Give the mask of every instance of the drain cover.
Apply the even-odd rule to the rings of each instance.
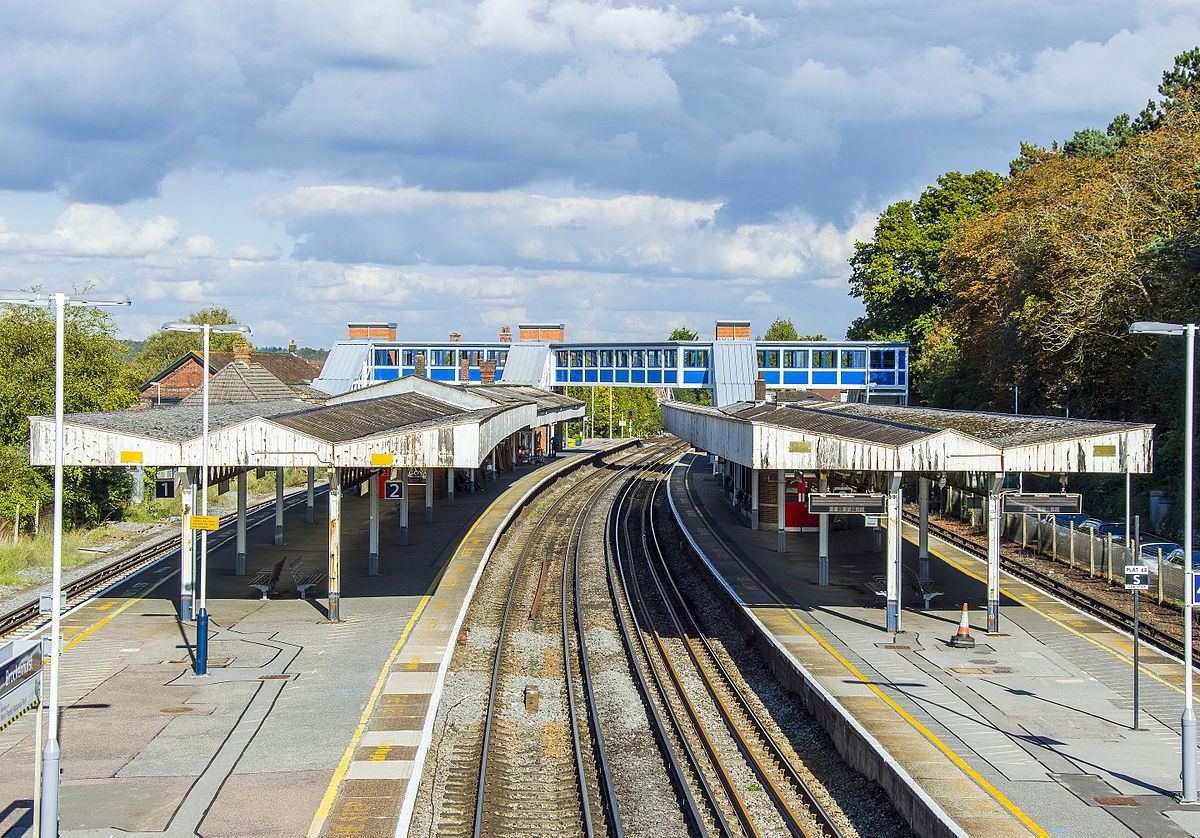
[[[1094,797],[1093,800],[1098,804],[1102,806],[1140,806],[1139,802],[1133,798],[1116,796],[1108,797]]]

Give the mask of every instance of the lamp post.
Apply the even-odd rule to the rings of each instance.
[[[1130,325],[1129,334],[1186,335],[1185,437],[1184,490],[1184,553],[1185,585],[1183,634],[1184,643],[1185,704],[1181,720],[1182,787],[1181,802],[1194,803],[1200,801],[1197,795],[1197,724],[1193,704],[1192,652],[1192,614],[1195,595],[1194,574],[1192,563],[1193,495],[1194,358],[1196,324],[1177,324],[1149,321],[1138,321]]]
[[[173,321],[161,326],[164,331],[200,332],[203,336],[202,448],[201,459],[201,515],[207,516],[208,470],[209,381],[209,349],[211,332],[250,334],[250,328],[241,324],[216,324]],[[207,671],[208,631],[208,616],[206,604],[207,530],[202,529],[200,540],[199,585],[197,600],[198,608],[196,618],[197,631],[195,675],[205,675]]]
[[[58,695],[61,622],[62,570],[62,499],[64,447],[64,356],[65,310],[67,306],[80,307],[130,305],[129,297],[122,295],[108,298],[85,295],[74,297],[64,293],[42,293],[0,292],[0,303],[40,306],[54,305],[55,311],[55,438],[53,476],[53,520],[51,612],[50,693],[47,705],[48,715],[47,739],[42,754],[41,792],[39,834],[47,838],[58,835],[60,771],[61,750],[58,741]]]

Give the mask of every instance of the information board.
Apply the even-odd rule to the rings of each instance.
[[[1127,565],[1124,567],[1125,581],[1124,586],[1126,590],[1149,590],[1149,567],[1144,565]]]
[[[1051,514],[1082,514],[1082,496],[1078,493],[1029,493],[1008,492],[1001,494],[1001,513]]]
[[[881,494],[834,492],[832,493],[808,493],[808,511],[813,514],[868,514],[877,515],[886,513],[886,496]]]
[[[189,517],[191,530],[216,531],[219,526],[219,516],[193,515]]]
[[[40,682],[39,676],[42,666],[41,640],[19,640],[0,648],[0,728],[4,727],[15,718],[38,701]]]

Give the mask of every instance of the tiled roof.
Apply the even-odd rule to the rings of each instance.
[[[263,366],[256,363],[233,362],[226,365],[209,380],[209,404],[257,401],[269,401],[301,398],[301,393],[281,381]],[[181,404],[202,404],[204,389],[202,385],[182,400]]]

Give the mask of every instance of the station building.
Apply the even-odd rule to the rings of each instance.
[[[565,323],[530,323],[518,325],[517,340],[506,326],[495,342],[465,342],[456,331],[443,341],[423,341],[398,336],[396,323],[350,323],[348,339],[334,344],[314,388],[335,395],[412,374],[451,384],[494,382],[532,386],[547,390],[576,386],[648,387],[668,391],[675,389],[710,390],[717,407],[753,398],[755,382],[761,380],[769,391],[806,390],[836,401],[884,404],[907,404],[909,344],[890,341],[765,341],[752,339],[749,320],[718,320],[711,340],[628,342],[567,341]]]

